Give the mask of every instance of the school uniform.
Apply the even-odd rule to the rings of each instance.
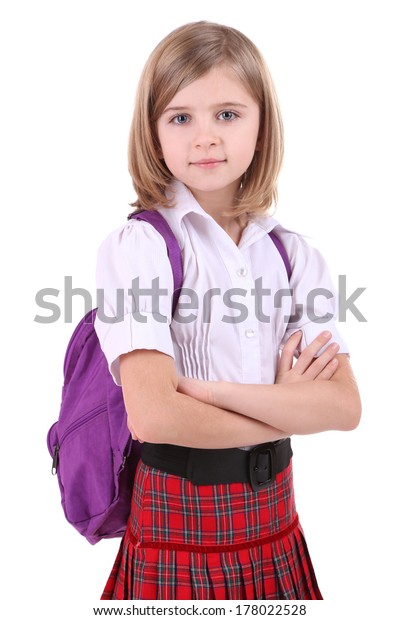
[[[104,291],[104,316],[119,318],[115,322],[96,320],[95,327],[115,381],[120,385],[119,356],[135,349],[156,349],[174,358],[178,374],[205,380],[220,380],[243,383],[274,383],[281,345],[297,330],[302,330],[301,351],[323,330],[329,329],[342,354],[349,352],[335,324],[337,302],[336,295],[324,258],[302,236],[284,228],[273,217],[259,216],[250,220],[238,244],[205,212],[183,184],[175,181],[171,187],[175,204],[173,208],[158,208],[169,224],[182,250],[184,281],[178,309],[171,318],[173,278],[164,240],[148,222],[130,221],[109,235],[99,248],[97,268],[97,288]],[[291,459],[285,468],[277,473],[272,484],[256,492],[248,482],[231,482],[224,484],[195,484],[189,479],[140,463],[137,470],[128,527],[102,598],[151,600],[196,599],[310,599],[321,598],[295,505]],[[286,248],[292,269],[290,288],[284,262],[269,234],[273,230]],[[248,452],[253,446],[242,446]]]

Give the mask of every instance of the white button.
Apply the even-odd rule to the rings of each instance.
[[[245,336],[248,338],[253,338],[255,334],[255,331],[253,329],[249,329],[245,331]]]
[[[245,277],[247,275],[248,271],[246,267],[243,267],[237,270],[237,274],[241,277]]]

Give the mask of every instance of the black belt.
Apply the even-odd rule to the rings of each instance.
[[[147,465],[171,474],[186,478],[196,485],[210,485],[223,483],[244,482],[249,482],[254,490],[259,490],[268,486],[274,482],[276,474],[284,470],[289,464],[292,454],[291,443],[289,438],[280,441],[261,444],[248,451],[236,448],[228,449],[197,449],[164,444],[143,443],[141,459]]]

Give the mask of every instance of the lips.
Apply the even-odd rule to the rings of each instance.
[[[202,168],[213,168],[217,167],[222,164],[224,164],[226,160],[224,159],[216,159],[213,158],[209,159],[203,159],[192,162],[192,165]]]

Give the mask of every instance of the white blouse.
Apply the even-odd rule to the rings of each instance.
[[[184,281],[182,293],[175,316],[171,321],[173,278],[164,240],[151,224],[133,219],[110,234],[102,243],[98,252],[97,273],[98,309],[95,328],[115,381],[120,385],[119,356],[136,349],[156,349],[174,358],[178,374],[205,380],[221,380],[245,383],[274,383],[280,348],[290,335],[301,328],[302,334],[301,351],[323,330],[332,331],[332,340],[340,344],[340,354],[349,352],[336,327],[337,297],[325,261],[317,249],[308,244],[302,236],[284,228],[273,217],[263,216],[252,219],[243,232],[238,246],[216,221],[202,209],[186,186],[176,181],[171,188],[175,195],[176,206],[172,208],[157,208],[169,223],[182,251]],[[268,233],[273,230],[278,235],[286,249],[292,268],[290,288],[284,263]]]

